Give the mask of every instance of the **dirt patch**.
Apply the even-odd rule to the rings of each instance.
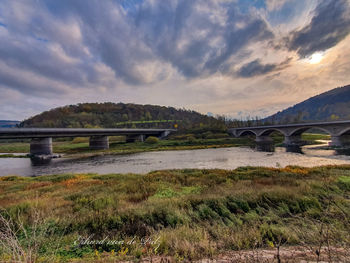
[[[214,257],[211,259],[204,259],[192,261],[193,260],[177,260],[171,257],[155,257],[142,259],[140,262],[145,263],[166,263],[183,262],[206,263],[238,263],[242,262],[249,263],[270,263],[274,262],[289,263],[311,263],[340,262],[345,263],[350,262],[350,249],[336,248],[323,248],[318,259],[316,248],[296,247],[281,247],[279,253],[279,262],[277,254],[278,256],[277,248],[273,249],[261,249],[241,251],[233,251]],[[126,260],[124,263],[128,263]]]

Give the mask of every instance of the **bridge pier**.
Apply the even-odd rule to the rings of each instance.
[[[261,135],[263,136],[256,136],[256,140],[255,140],[256,142],[267,143],[273,142],[273,139],[269,136]]]
[[[135,142],[137,141],[144,142],[146,138],[146,136],[144,135],[128,135],[130,136],[126,136],[126,142],[129,143]]]
[[[301,137],[301,135],[293,135],[289,136],[285,136],[283,144],[285,147],[287,152],[302,153],[302,151],[301,146],[305,144],[302,140]]]
[[[171,132],[167,130],[163,132],[162,132],[160,136],[158,138],[162,140],[163,139],[167,137],[170,133]]]
[[[109,149],[109,143],[108,136],[91,136],[89,141],[89,145],[90,149],[95,150],[102,150]]]
[[[304,143],[301,138],[301,135],[292,135],[290,136],[285,136],[283,144],[286,146],[296,146],[294,145],[300,146],[304,144]]]
[[[52,155],[53,153],[52,142],[52,138],[50,137],[46,138],[33,138],[30,144],[30,153],[32,156],[41,155]]]
[[[331,142],[328,144],[331,146],[339,147],[348,146],[350,145],[350,137],[349,135],[345,135],[337,136],[332,135],[331,138]]]
[[[331,142],[329,144],[330,146],[334,146],[337,147],[342,146],[342,143],[340,137],[342,136],[331,136]]]

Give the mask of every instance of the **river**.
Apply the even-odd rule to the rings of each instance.
[[[0,176],[14,175],[25,176],[36,176],[53,174],[74,173],[95,173],[99,174],[120,173],[147,173],[154,170],[190,168],[207,169],[219,168],[220,169],[234,169],[241,166],[253,166],[284,167],[288,165],[295,165],[309,167],[323,165],[327,165],[350,164],[350,156],[342,155],[336,155],[333,150],[321,150],[313,146],[305,146],[303,149],[304,154],[287,152],[283,147],[276,147],[275,152],[260,152],[248,147],[238,147],[192,150],[168,151],[148,152],[124,155],[108,155],[85,158],[63,158],[53,159],[49,164],[41,165],[32,165],[30,158],[0,158]]]

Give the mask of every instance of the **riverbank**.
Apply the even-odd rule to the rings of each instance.
[[[166,140],[160,140],[157,142],[152,144],[143,142],[127,143],[125,142],[125,138],[121,136],[117,136],[110,139],[110,149],[106,150],[91,150],[89,147],[89,138],[75,138],[74,140],[66,141],[59,140],[53,142],[53,148],[55,153],[66,155],[68,157],[77,157],[92,156],[109,154],[127,154],[154,151],[183,150],[201,149],[230,147],[249,146],[254,146],[254,139],[250,138],[234,138],[226,136],[215,138],[196,138],[192,136],[184,136],[179,138],[179,139],[172,137]],[[29,147],[30,141],[24,142],[5,142],[0,143],[0,158],[16,158],[19,156],[11,155],[13,153],[24,153],[29,152]],[[315,134],[303,134],[302,139],[306,141],[310,144],[317,144],[319,140],[325,140],[329,139],[329,135]],[[276,145],[281,145],[283,141],[283,137],[277,135],[272,137]]]
[[[111,174],[107,175],[87,174],[68,174],[27,178],[23,177],[0,177],[0,205],[6,223],[11,218],[13,223],[12,230],[16,231],[17,241],[16,246],[27,252],[30,248],[38,261],[66,262],[76,260],[83,262],[113,262],[119,260],[139,260],[143,258],[169,256],[173,261],[196,260],[213,257],[232,251],[254,250],[262,248],[269,248],[277,251],[277,247],[301,246],[316,251],[321,247],[325,248],[329,247],[329,253],[322,252],[320,256],[336,256],[336,248],[340,248],[349,251],[350,245],[348,238],[350,230],[350,166],[329,166],[309,168],[291,167],[283,168],[242,167],[234,170],[198,170],[192,169],[157,171],[145,175],[129,174]],[[2,260],[10,259],[12,252],[1,250]],[[3,232],[12,238],[11,231]]]

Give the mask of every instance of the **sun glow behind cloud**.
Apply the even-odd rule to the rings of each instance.
[[[320,63],[323,59],[325,54],[323,53],[325,52],[317,52],[311,55],[311,56],[307,58],[307,62],[311,64],[316,64]]]

